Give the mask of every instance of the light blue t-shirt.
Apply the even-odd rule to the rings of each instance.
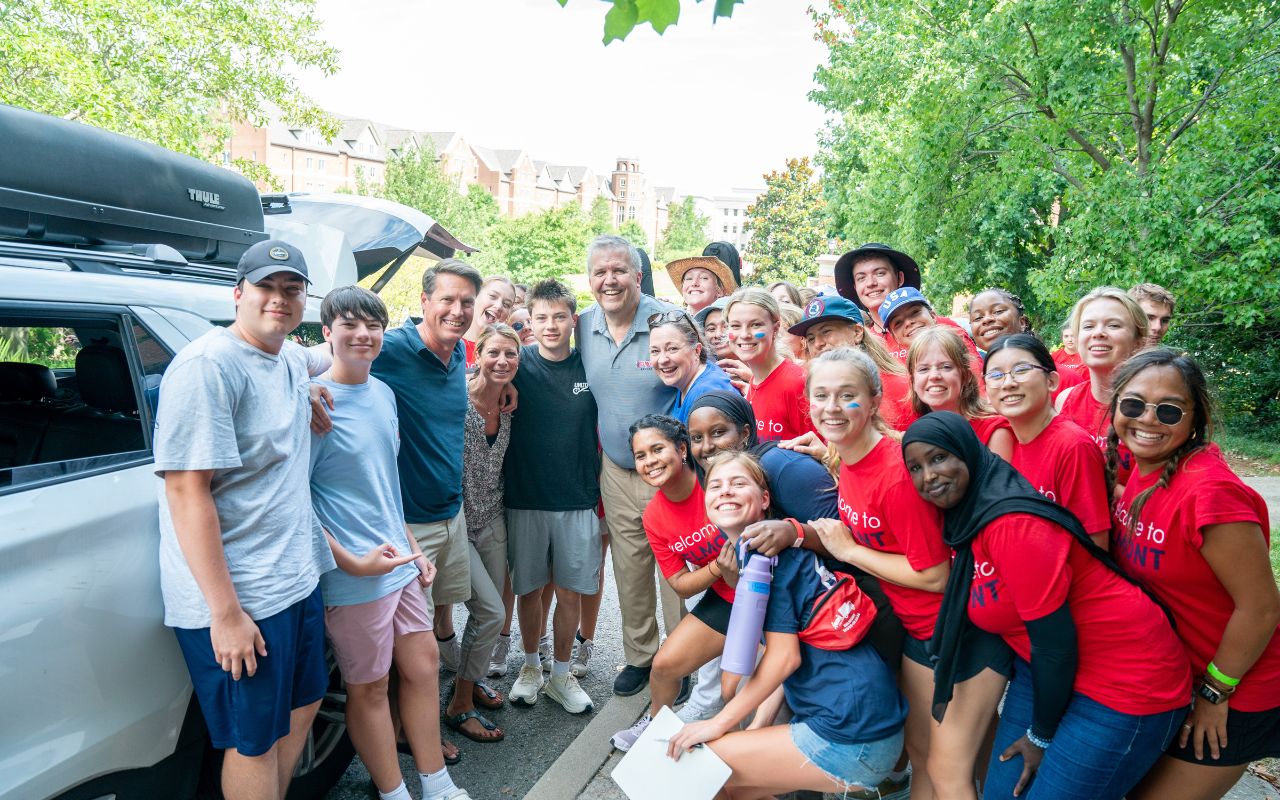
[[[371,376],[367,383],[356,385],[339,384],[321,377],[313,381],[328,388],[334,399],[332,431],[323,435],[312,434],[310,454],[312,504],[324,528],[345,548],[358,556],[385,543],[393,544],[401,555],[409,553],[396,461],[399,447],[398,419],[394,394],[386,384]],[[413,581],[420,572],[413,562],[382,576],[356,577],[336,568],[324,573],[319,580],[325,606],[355,605],[379,599]]]

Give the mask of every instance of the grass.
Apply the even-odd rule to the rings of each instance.
[[[1272,571],[1278,583],[1280,583],[1280,528],[1273,528],[1271,532],[1270,543],[1270,559]]]

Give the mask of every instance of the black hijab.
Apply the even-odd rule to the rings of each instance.
[[[958,505],[944,511],[943,540],[955,553],[930,649],[934,660],[935,680],[932,715],[940,723],[952,695],[961,639],[969,624],[967,607],[973,570],[972,541],[987,525],[1006,514],[1025,513],[1040,517],[1065,529],[1092,554],[1119,572],[1119,568],[1106,552],[1097,547],[1076,517],[1068,510],[1044,497],[1014,468],[980,443],[969,421],[957,414],[945,411],[929,413],[911,425],[902,441],[903,452],[910,443],[919,442],[939,447],[960,458],[968,469],[969,483],[965,496]]]
[[[775,441],[759,442],[756,420],[752,407],[738,391],[722,390],[714,390],[699,396],[691,406],[689,412],[690,417],[697,410],[704,407],[710,407],[716,409],[737,426],[746,428],[748,432],[745,451],[759,459],[776,445]],[[704,475],[700,464],[697,469],[700,481]]]

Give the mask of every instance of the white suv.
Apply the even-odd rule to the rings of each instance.
[[[0,105],[6,161],[0,168],[0,710],[0,799],[215,797],[218,770],[174,635],[164,625],[158,570],[157,484],[151,454],[154,409],[161,376],[177,351],[216,324],[231,322],[235,262],[246,247],[270,234],[303,248],[316,281],[300,334],[314,342],[322,293],[392,263],[394,270],[413,252],[444,257],[463,247],[425,215],[395,204],[348,196],[260,196],[248,181],[234,173],[121,136]],[[300,763],[290,798],[322,797],[354,755],[343,724],[345,693],[334,668],[330,688]]]

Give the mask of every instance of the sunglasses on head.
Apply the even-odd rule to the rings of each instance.
[[[1148,403],[1136,397],[1126,397],[1119,400],[1117,406],[1120,413],[1129,419],[1139,419],[1144,415],[1147,408],[1154,408],[1157,421],[1163,424],[1172,426],[1178,424],[1183,418],[1185,414],[1184,410],[1180,407],[1171,403]]]
[[[682,323],[692,328],[694,325],[687,312],[680,310],[671,310],[673,311],[660,312],[652,314],[647,318],[647,324],[650,329],[666,324],[678,324]]]

